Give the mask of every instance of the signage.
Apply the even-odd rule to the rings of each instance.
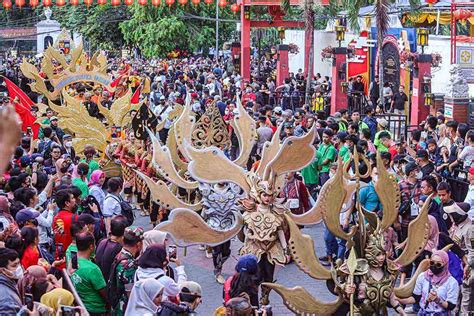
[[[464,78],[469,82],[467,83],[474,83],[474,46],[457,46],[457,50],[456,57],[457,58],[456,62],[461,68],[462,73]]]
[[[445,102],[444,111],[444,115],[448,118],[452,118],[453,116],[453,106],[449,104],[446,104]]]

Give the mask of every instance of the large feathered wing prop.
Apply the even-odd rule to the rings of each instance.
[[[281,131],[283,127],[283,124],[280,124],[272,137],[271,141],[264,144],[262,150],[262,154],[260,162],[256,172],[257,172],[258,176],[262,178],[267,165],[273,158],[277,156],[278,152],[280,149],[280,137]]]
[[[232,238],[241,230],[243,223],[242,215],[234,211],[234,215],[236,220],[233,227],[226,231],[218,231],[211,228],[202,218],[199,214],[186,209],[174,209],[170,215],[168,221],[159,224],[155,229],[169,233],[178,245],[183,246],[198,244],[204,244],[212,246],[216,246],[221,244]]]
[[[383,164],[380,153],[378,151],[377,156],[378,178],[375,184],[375,189],[383,207],[383,217],[379,228],[383,231],[384,230],[393,224],[398,217],[398,212],[400,204],[400,191],[395,176],[388,173],[386,169]]]
[[[245,167],[247,163],[252,149],[257,140],[256,128],[257,129],[255,120],[248,114],[242,105],[239,97],[237,95],[237,109],[239,110],[239,114],[235,117],[231,124],[236,131],[237,136],[240,148],[240,153],[236,160],[234,160],[234,163],[242,167]]]

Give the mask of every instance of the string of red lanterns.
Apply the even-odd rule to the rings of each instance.
[[[77,6],[80,4],[80,0],[54,0],[54,5],[52,0],[42,0],[43,7],[49,7],[55,5],[59,7],[65,6],[68,1],[71,6]],[[27,0],[2,0],[2,4],[3,8],[7,10],[11,9],[13,6],[13,1],[14,1],[15,6],[21,8],[25,6]],[[156,7],[160,5],[162,0],[137,0],[138,4],[145,7],[149,2],[151,5]],[[216,1],[219,7],[224,7],[228,6],[227,0],[203,0],[206,5],[210,5]],[[236,3],[234,3],[229,6],[232,13],[237,13],[240,11],[240,6]],[[41,0],[28,0],[30,8],[34,8],[38,6]],[[118,6],[122,5],[122,0],[110,0],[110,4],[113,6]],[[123,0],[123,4],[127,6],[132,6],[135,2],[135,0]],[[94,0],[82,0],[85,5],[89,8],[94,2]],[[165,4],[170,7],[176,2],[176,0],[164,0]],[[188,3],[189,0],[181,0],[177,0],[179,5],[184,6]],[[96,0],[98,5],[104,5],[108,3],[108,0]],[[196,6],[200,4],[202,0],[190,0],[191,3]]]

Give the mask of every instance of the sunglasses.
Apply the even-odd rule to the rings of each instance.
[[[438,268],[442,268],[444,265],[442,263],[438,262],[430,261],[430,266],[432,266]]]

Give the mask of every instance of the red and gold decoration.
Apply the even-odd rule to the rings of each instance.
[[[24,6],[25,6],[25,0],[15,0],[15,5],[20,8]]]
[[[77,6],[79,4],[79,0],[70,0],[70,5],[75,6]]]
[[[87,5],[85,6],[89,8],[93,3],[93,0],[84,0],[84,4]]]
[[[191,0],[192,4],[195,5],[199,5],[200,4],[200,0]]]
[[[111,0],[111,5],[114,6],[120,6],[121,4],[121,0]]]
[[[169,6],[169,7],[173,5],[175,2],[175,0],[165,0],[165,4]]]
[[[234,13],[238,13],[240,10],[240,6],[237,4],[235,3],[231,5],[231,11]]]
[[[227,4],[227,0],[218,0],[218,3],[219,7],[225,7]]]
[[[188,1],[186,0],[178,0],[178,3],[182,6],[186,5]]]
[[[62,6],[66,5],[66,1],[64,0],[56,0],[56,6],[62,7]]]
[[[134,1],[135,0],[124,0],[124,4],[128,6],[129,6],[133,5]]]
[[[147,0],[138,0],[139,5],[145,6],[146,4],[147,6]]]
[[[151,0],[152,5],[155,6],[155,7],[160,5],[161,4],[161,0]]]
[[[30,0],[29,3],[30,7],[33,8],[37,7],[39,3],[39,1],[37,0]]]
[[[213,0],[204,0],[205,4],[209,5],[213,3]]]

